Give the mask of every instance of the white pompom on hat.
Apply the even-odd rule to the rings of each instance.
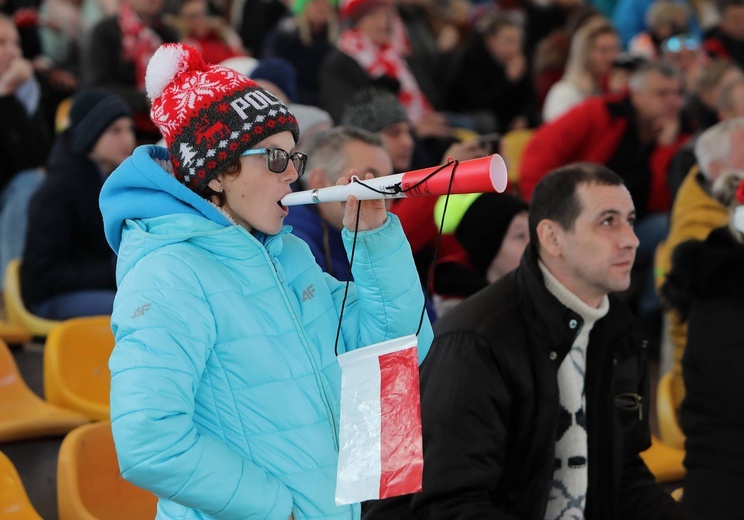
[[[156,51],[148,64],[146,75],[146,91],[152,102],[150,117],[163,135],[177,178],[195,192],[202,194],[207,184],[248,149],[270,136],[285,131],[292,132],[296,143],[299,136],[299,128],[295,117],[282,102],[251,80],[231,68],[206,64],[196,49],[180,43],[163,45]]]

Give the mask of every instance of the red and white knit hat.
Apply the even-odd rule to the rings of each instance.
[[[146,75],[147,93],[152,102],[150,117],[164,137],[177,178],[195,192],[201,194],[206,185],[244,152],[269,136],[289,130],[297,142],[299,135],[299,127],[293,114],[278,99],[251,80],[232,69],[215,65],[207,65],[195,49],[184,44],[163,44],[155,53],[148,64]]]

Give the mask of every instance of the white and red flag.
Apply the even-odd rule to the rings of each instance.
[[[421,491],[423,466],[417,339],[414,334],[355,350],[338,356],[342,372],[341,395],[340,445],[335,504],[340,505],[374,499],[380,499]]]

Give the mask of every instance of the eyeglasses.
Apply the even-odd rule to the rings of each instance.
[[[299,152],[290,153],[282,149],[276,148],[260,148],[258,149],[250,149],[242,153],[241,156],[260,155],[265,155],[267,160],[267,166],[269,170],[275,173],[284,173],[291,159],[299,179],[304,174],[307,158],[306,154]]]
[[[680,51],[685,49],[690,50],[696,50],[700,48],[700,41],[694,36],[684,34],[671,37],[664,41],[662,45],[663,49],[669,52],[674,53],[680,52]]]

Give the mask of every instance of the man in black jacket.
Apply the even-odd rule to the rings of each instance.
[[[660,488],[638,454],[650,446],[648,420],[647,339],[638,320],[611,293],[627,289],[638,242],[633,230],[635,211],[630,194],[618,176],[601,165],[578,164],[556,170],[542,179],[533,193],[529,218],[531,243],[516,270],[460,304],[436,324],[434,342],[421,371],[424,459],[423,492],[366,505],[364,519],[507,519],[536,520],[572,518],[595,520],[681,519],[691,517]]]

